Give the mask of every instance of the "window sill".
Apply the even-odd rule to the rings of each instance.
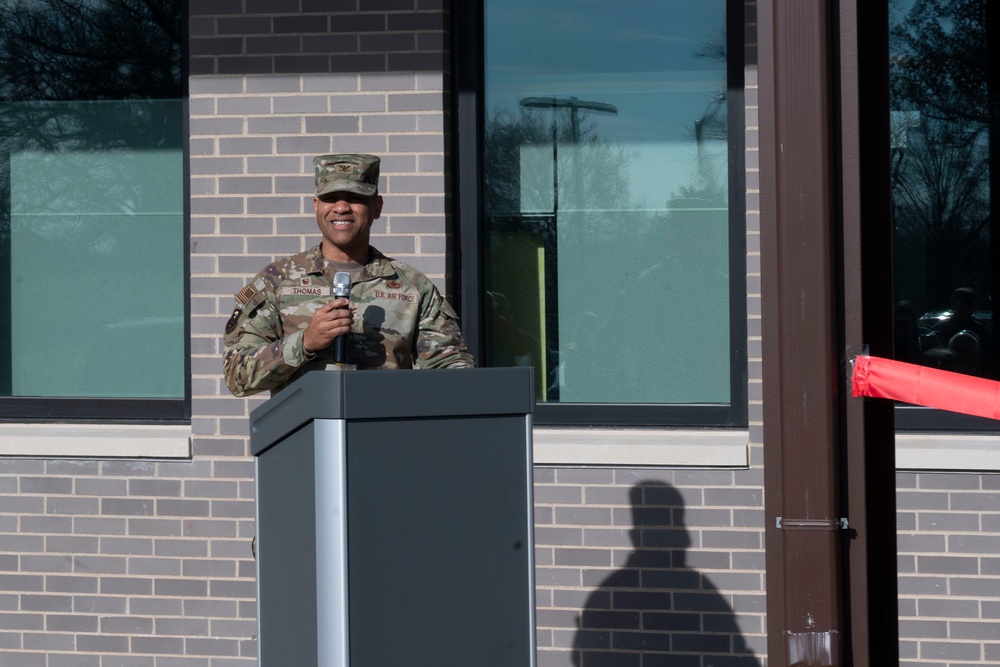
[[[995,434],[919,433],[896,433],[896,469],[905,471],[920,470],[955,471],[1000,471],[1000,442]]]
[[[631,467],[656,466],[714,468],[748,468],[748,432],[743,430],[658,430],[539,428],[533,428],[534,461],[535,465]],[[944,433],[897,433],[896,438],[896,469],[903,471],[925,470],[932,471],[973,472],[1000,471],[1000,444],[995,435]]]
[[[534,463],[538,465],[639,466],[668,466],[714,468],[744,468],[748,466],[748,432],[744,430],[659,430],[534,428],[533,433]],[[65,424],[0,424],[0,456],[67,458],[148,458],[167,459],[191,457],[191,426],[164,426]],[[937,433],[902,433],[896,435],[896,467],[900,470],[1000,471],[1000,447],[995,436]]]
[[[178,426],[85,424],[0,424],[0,456],[22,457],[75,458],[154,458],[158,459],[191,458],[191,427],[187,425]]]
[[[535,427],[533,431],[533,456],[535,465],[655,466],[682,466],[716,468],[746,468],[749,464],[748,444],[749,436],[747,430],[694,430],[560,429]]]

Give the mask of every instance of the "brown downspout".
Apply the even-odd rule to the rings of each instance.
[[[840,427],[836,392],[838,379],[836,228],[834,117],[832,3],[821,0],[762,0],[758,6],[759,44],[763,395],[768,636],[769,665],[842,665],[843,621],[841,560]]]
[[[873,354],[891,355],[891,220],[888,208],[887,24],[881,9],[860,0],[762,0],[758,3],[760,126],[763,385],[769,665],[897,665],[893,435],[891,405],[869,404],[846,396],[847,361],[868,343]]]

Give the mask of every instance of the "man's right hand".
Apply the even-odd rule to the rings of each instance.
[[[350,307],[350,300],[342,297],[326,303],[315,312],[303,335],[303,347],[306,352],[312,354],[329,347],[335,338],[348,333],[351,329],[353,321],[353,311]]]

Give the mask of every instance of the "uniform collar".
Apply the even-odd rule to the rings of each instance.
[[[362,269],[357,281],[372,280],[378,278],[387,278],[396,276],[396,271],[389,258],[384,255],[373,246],[369,246],[371,254],[368,262]],[[314,274],[323,274],[325,259],[322,254],[320,243],[306,251],[303,260],[307,273]]]
[[[394,277],[397,273],[389,258],[384,255],[374,247],[370,246],[371,255],[368,262],[365,266],[361,273],[360,280],[371,280],[377,278],[383,278]]]
[[[324,258],[321,251],[321,244],[318,244],[305,252],[303,259],[303,264],[308,274],[323,274],[323,270]]]

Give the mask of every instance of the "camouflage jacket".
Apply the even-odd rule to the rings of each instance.
[[[226,326],[224,341],[224,373],[226,384],[235,396],[245,396],[269,389],[274,393],[309,370],[325,368],[332,360],[332,349],[308,355],[303,348],[303,333],[315,311],[325,302],[333,299],[333,271],[329,269],[318,246],[270,264],[236,295],[236,306]],[[428,278],[412,267],[385,256],[372,247],[372,256],[367,265],[352,274],[351,302],[355,310],[353,329],[347,340],[347,362],[360,369],[382,369],[472,367],[474,363],[462,337],[455,312]]]

